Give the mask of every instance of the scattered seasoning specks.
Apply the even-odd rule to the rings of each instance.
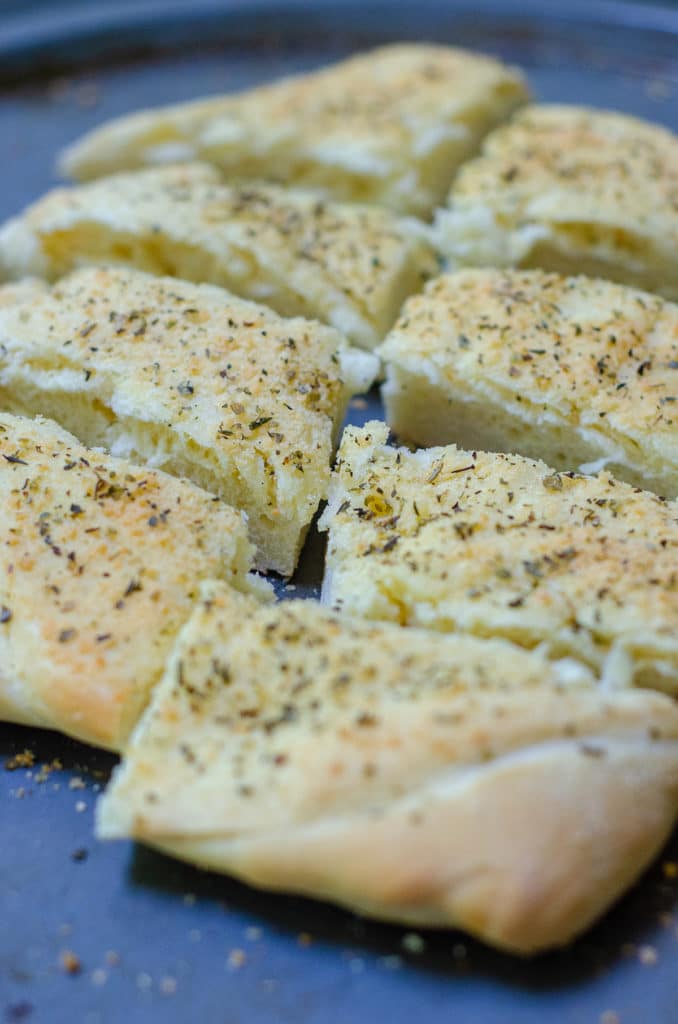
[[[327,505],[318,526],[328,534],[324,591],[325,603],[359,617],[448,632],[467,632],[485,637],[503,636],[530,649],[541,643],[550,644],[557,633],[559,653],[595,668],[601,675],[612,670],[608,655],[619,646],[631,655],[618,671],[641,676],[645,686],[668,690],[678,685],[675,627],[678,616],[678,592],[673,551],[678,549],[678,517],[675,504],[624,483],[603,471],[598,477],[552,472],[542,463],[510,453],[465,451],[453,446],[412,451],[388,443],[388,427],[373,420],[360,428],[349,425],[343,434]],[[627,643],[629,621],[644,634],[642,652]],[[605,756],[600,746],[583,738],[581,753]],[[473,473],[458,473],[456,469],[473,466]]]

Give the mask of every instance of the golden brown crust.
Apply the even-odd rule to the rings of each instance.
[[[62,156],[61,167],[68,174],[82,179],[153,163],[202,158],[217,164],[229,178],[265,178],[317,187],[336,198],[384,204],[402,212],[426,215],[443,198],[457,165],[477,148],[484,134],[527,98],[527,88],[521,75],[492,58],[448,47],[399,43],[368,52],[313,73],[287,78],[238,95],[230,95],[129,115],[102,126],[76,143]]]
[[[380,917],[441,926],[463,926],[488,941],[527,953],[567,941],[615,898],[652,856],[674,822],[678,800],[678,708],[669,698],[644,692],[600,692],[587,671],[571,662],[553,663],[503,642],[444,636],[337,616],[308,601],[264,607],[211,583],[203,588],[203,602],[183,631],[150,709],[135,732],[126,757],[99,809],[99,832],[107,837],[131,835],[191,860],[235,874],[260,885],[326,897]]]
[[[514,455],[471,452],[451,446],[415,452],[387,445],[386,424],[368,423],[364,429],[349,428],[345,431],[320,528],[329,531],[324,599],[334,606],[368,619],[383,619],[445,631],[460,630],[483,636],[503,636],[530,648],[543,644],[556,658],[566,654],[584,660],[599,672],[620,674],[624,666],[631,680],[678,694],[678,504],[634,489],[604,473],[594,477],[559,474],[546,465]]]
[[[192,479],[248,513],[251,533],[259,549],[258,565],[288,574],[294,567],[304,532],[326,490],[334,432],[350,393],[371,382],[376,359],[348,348],[341,335],[312,321],[282,319],[266,308],[237,299],[221,289],[127,270],[86,269],[72,274],[31,301],[0,309],[3,349],[0,358],[0,391],[4,404],[18,411],[48,413],[85,442]]]
[[[646,743],[599,741],[586,747],[596,754],[584,754],[574,744],[536,748],[476,769],[446,785],[433,786],[374,813],[242,836],[173,836],[144,840],[170,854],[218,871],[225,869],[253,885],[331,899],[363,914],[412,926],[459,927],[482,940],[514,954],[533,954],[569,943],[600,917],[636,879],[661,849],[676,817],[676,744],[649,750]]]
[[[500,128],[487,137],[481,156],[464,166],[449,193],[450,212],[438,215],[439,243],[453,262],[469,265],[514,265],[573,273],[588,273],[659,292],[672,300],[678,298],[678,137],[664,128],[626,115],[574,106],[534,105],[519,112],[508,126]]]
[[[581,464],[600,460],[621,478],[674,498],[678,491],[678,307],[653,295],[600,280],[526,270],[464,270],[432,280],[422,295],[411,298],[378,353],[391,368],[385,399],[389,421],[400,436],[424,444],[459,443],[465,447],[515,451],[534,458],[542,458],[559,470],[577,470]],[[428,422],[407,407],[409,402],[441,408]]]
[[[384,209],[326,202],[311,193],[255,183],[238,186],[220,185],[217,170],[205,164],[190,164],[117,175],[88,185],[52,191],[0,229],[0,275],[12,278],[34,273],[54,280],[82,265],[102,263],[125,264],[143,270],[226,287],[241,296],[266,303],[283,315],[315,317],[337,328],[363,347],[374,347],[394,321],[404,299],[439,269],[431,248],[413,234],[411,228]]]
[[[91,743],[115,749],[121,748],[162,672],[176,633],[189,615],[200,581],[216,574],[244,588],[253,553],[242,516],[193,485],[83,447],[75,439],[49,420],[30,420],[1,413],[0,418],[0,493],[4,522],[0,580],[0,718],[58,729]]]

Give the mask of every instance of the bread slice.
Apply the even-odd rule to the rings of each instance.
[[[580,273],[606,278],[659,293],[669,299],[678,300],[678,136],[663,127],[617,113],[570,106],[536,105],[523,108],[508,125],[489,135],[480,156],[463,167],[450,192],[448,210],[438,213],[436,239],[452,264],[533,267],[564,273]]]
[[[566,278],[538,271],[466,270],[441,277],[405,304],[400,319],[377,352],[388,365],[384,397],[388,421],[399,437],[424,445],[457,443],[464,447],[515,452],[545,461],[556,469],[590,471],[607,466],[617,477],[671,498],[678,496],[678,307],[649,294],[607,282],[583,277]]]
[[[225,287],[244,297],[264,302],[285,316],[301,315],[319,319],[343,331],[349,339],[366,348],[374,347],[393,323],[405,298],[440,270],[432,249],[386,209],[322,202],[312,193],[259,184],[232,186],[220,184],[217,170],[207,164],[189,164],[122,174],[83,186],[53,191],[0,229],[0,277],[14,279],[31,273],[53,280],[82,265],[107,263],[130,265],[142,270]]]
[[[529,953],[567,942],[597,918],[642,871],[670,832],[678,807],[678,704],[663,695],[646,692],[601,692],[585,669],[570,662],[552,663],[503,642],[436,634],[338,617],[309,601],[263,606],[220,585],[205,584],[202,603],[181,634],[164,677],[98,809],[98,834],[107,838],[131,836],[194,863],[234,875],[254,885],[330,899],[368,915],[411,924],[461,928],[512,952]]]
[[[449,47],[415,44],[398,44],[367,52],[318,71],[280,80],[237,95],[220,96],[128,115],[99,127],[69,148],[60,160],[63,173],[83,180],[150,164],[202,159],[216,164],[229,179],[263,178],[315,187],[328,195],[350,201],[383,204],[401,212],[425,216],[443,199],[458,164],[478,149],[482,137],[527,98],[527,88],[520,72],[489,57]]]
[[[188,618],[202,579],[217,576],[245,589],[253,555],[243,516],[193,484],[87,449],[53,422],[0,413],[0,505],[4,521],[0,565],[0,719],[57,729],[88,743],[121,750],[159,678],[178,630]]]
[[[369,387],[376,369],[376,357],[349,348],[339,333],[311,321],[281,318],[266,308],[241,300],[218,288],[121,269],[83,269],[29,300],[0,309],[0,404],[16,412],[41,412],[54,418],[84,442],[188,478],[248,514],[250,533],[258,549],[257,567],[292,573],[306,529],[327,489],[334,436],[350,393]]]
[[[599,674],[678,694],[678,504],[635,489],[604,473],[594,477],[558,473],[546,465],[519,456],[463,450],[453,446],[411,451],[387,445],[387,425],[375,422],[345,431],[320,528],[329,532],[323,601],[360,617],[434,629],[506,638],[527,648],[539,647],[554,658],[573,657],[584,661]]]

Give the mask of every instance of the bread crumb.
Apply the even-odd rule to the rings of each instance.
[[[54,759],[52,762],[41,765],[39,772],[35,776],[35,781],[39,783],[44,783],[48,779],[52,772],[63,770],[63,763],[58,759]]]
[[[604,1010],[600,1017],[600,1024],[621,1024],[621,1019],[616,1011],[612,1010]]]
[[[667,861],[663,863],[663,872],[664,876],[668,879],[674,879],[678,878],[678,862],[672,861]]]
[[[97,968],[92,971],[91,977],[92,985],[100,986],[104,984],[107,980],[108,976],[107,972],[102,968]]]
[[[242,949],[236,948],[230,951],[228,958],[227,964],[230,969],[239,969],[246,963],[247,959],[246,953]]]
[[[86,783],[81,777],[77,776],[70,779],[67,787],[71,790],[80,790],[86,788]]]
[[[656,949],[652,946],[647,944],[639,947],[638,952],[638,958],[641,964],[645,966],[652,966],[656,964],[658,960],[658,954]]]
[[[312,935],[306,932],[298,933],[297,940],[298,946],[307,947],[313,943],[313,939]]]
[[[31,768],[35,763],[35,755],[30,749],[24,749],[22,752],[18,753],[6,760],[4,766],[7,771],[14,771],[23,768]]]
[[[171,995],[175,993],[177,989],[177,980],[171,976],[166,976],[160,979],[159,986],[160,992],[165,995]]]
[[[87,805],[85,801],[77,801],[75,805],[75,809],[77,813],[82,813],[87,810]]]
[[[72,950],[66,949],[61,952],[59,958],[60,968],[66,973],[73,975],[77,975],[81,973],[82,969],[82,965],[80,959]]]
[[[426,943],[422,936],[417,933],[409,932],[404,935],[401,941],[402,947],[409,953],[416,955],[422,954],[426,948]]]
[[[136,984],[137,982],[137,988],[143,991],[148,991],[152,986],[152,978],[147,972],[142,972],[137,975]]]

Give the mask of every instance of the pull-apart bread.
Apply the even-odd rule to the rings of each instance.
[[[221,289],[128,270],[83,269],[50,288],[36,285],[31,298],[3,308],[0,298],[0,404],[13,411],[49,414],[88,445],[102,446],[112,452],[190,479],[248,514],[249,532],[258,549],[257,566],[288,575],[293,571],[305,532],[327,488],[335,432],[350,394],[370,386],[376,367],[376,357],[348,347],[340,334],[313,321],[281,318],[266,308],[236,298]]]
[[[477,269],[460,271],[431,281],[423,294],[407,301],[395,326],[377,352],[388,366],[384,397],[388,422],[401,439],[424,445],[457,443],[464,447],[515,452],[545,461],[556,469],[589,471],[606,466],[615,476],[673,499],[678,493],[678,306],[650,294],[605,281],[580,277],[567,278],[539,271]]]
[[[536,267],[563,273],[581,273],[610,279],[660,293],[667,298],[678,300],[678,137],[665,128],[621,114],[569,106],[537,105],[522,109],[509,124],[488,135],[481,156],[463,166],[449,194],[449,209],[437,213],[436,233],[439,246],[453,264]]]
[[[57,729],[90,743],[120,750],[147,702],[152,687],[161,676],[175,636],[190,614],[201,581],[216,575],[246,589],[254,551],[242,515],[190,483],[87,449],[57,425],[45,419],[32,420],[0,413],[0,492],[3,521],[0,574],[0,719]]]
[[[189,164],[116,175],[85,186],[56,189],[0,228],[0,277],[12,279],[32,274],[53,280],[82,265],[109,263],[129,265],[145,271],[223,286],[243,297],[261,301],[285,316],[304,315],[333,325],[362,347],[373,348],[392,325],[405,299],[440,269],[432,250],[406,223],[382,208],[329,203],[308,192],[260,184],[222,185],[217,170],[206,164]]]
[[[583,660],[607,681],[659,688],[678,696],[678,505],[620,482],[604,472],[595,477],[558,473],[543,463],[512,455],[462,450],[454,446],[410,451],[388,445],[386,424],[375,422],[345,431],[321,528],[330,531],[323,601],[357,616],[440,630],[503,637],[529,648],[540,646],[551,658],[569,656]]]
[[[554,663],[504,642],[438,634],[340,617],[309,601],[262,605],[217,583],[203,587],[203,599],[181,634],[163,678],[98,809],[98,835],[109,838],[131,836],[194,863],[232,874],[254,885],[330,899],[369,915],[418,925],[459,926],[489,942],[522,954],[566,943],[601,914],[643,870],[669,834],[678,810],[678,705],[668,697],[644,691],[602,691],[585,668],[569,661]]]
[[[315,187],[328,195],[345,200],[383,204],[401,212],[427,216],[444,197],[459,164],[478,149],[483,136],[529,97],[522,74],[490,57],[444,46],[399,44],[364,53],[318,71],[280,80],[237,95],[220,96],[127,115],[96,129],[65,151],[60,168],[68,175],[83,180],[145,165],[199,159],[216,164],[228,179],[266,179]]]

